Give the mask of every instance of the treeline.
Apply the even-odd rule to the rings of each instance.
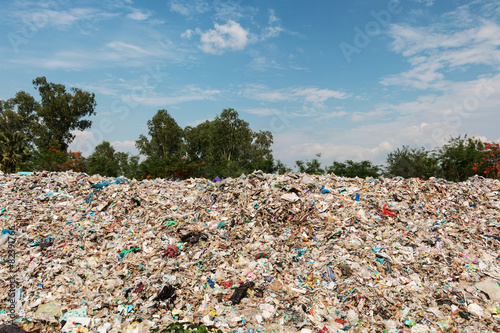
[[[376,165],[367,160],[359,162],[348,160],[343,163],[334,161],[332,165],[323,168],[319,160],[320,154],[315,159],[304,161],[295,161],[299,172],[305,172],[311,174],[318,174],[333,173],[338,176],[363,178],[368,177],[375,178],[380,176],[429,179],[431,176],[457,182],[466,180],[475,175],[491,178],[500,179],[500,144],[483,142],[477,139],[458,136],[450,138],[447,143],[430,151],[423,148],[412,148],[404,146],[389,153],[386,160],[386,166]]]
[[[141,135],[136,142],[136,146],[140,153],[145,159],[139,164],[139,157],[115,152],[109,142],[104,142],[97,146],[94,153],[87,160],[87,172],[92,174],[97,173],[108,176],[124,175],[135,179],[154,178],[183,179],[193,177],[203,177],[208,178],[233,176],[260,170],[271,173],[277,171],[271,149],[273,137],[269,131],[262,131],[256,132],[250,129],[249,124],[240,118],[237,111],[229,108],[224,110],[211,121],[206,121],[194,127],[188,126],[183,129],[166,110],[159,110],[153,118],[147,122],[148,130],[148,135]]]
[[[88,158],[84,158],[81,153],[68,151],[68,147],[74,139],[73,130],[87,130],[93,123],[87,118],[95,114],[95,95],[76,88],[67,91],[65,86],[47,82],[46,77],[39,77],[32,82],[41,97],[39,101],[24,91],[18,92],[16,96],[6,101],[0,100],[0,167],[3,172],[32,171],[74,171],[113,177],[124,176],[140,180],[146,178],[186,179],[192,177],[236,177],[259,170],[269,173],[285,173],[293,170],[272,156],[273,134],[268,131],[253,131],[234,109],[225,109],[211,121],[206,121],[198,125],[181,128],[167,110],[159,110],[152,119],[147,121],[148,133],[139,137],[135,142],[141,156],[116,151],[108,141],[99,144]],[[457,137],[451,139],[444,145],[433,150],[403,146],[388,154],[386,166],[376,165],[367,160],[359,162],[348,160],[344,162],[335,161],[329,166],[322,166],[318,154],[312,160],[296,161],[296,171],[312,174],[332,173],[346,177],[364,177],[394,176],[426,178],[436,177],[454,181],[462,181],[474,175],[496,178],[500,178],[500,144],[484,143],[477,139]]]
[[[135,144],[142,158],[121,152],[116,152],[109,142],[105,141],[99,144],[88,158],[84,158],[80,152],[71,152],[67,149],[74,139],[73,130],[85,130],[91,127],[92,123],[87,117],[94,115],[96,106],[95,95],[76,88],[67,91],[65,86],[47,82],[46,77],[40,77],[32,81],[40,97],[39,101],[23,90],[7,101],[0,100],[0,146],[1,162],[0,167],[3,172],[15,172],[21,170],[73,171],[108,176],[124,176],[138,179],[159,177],[174,179],[182,179],[190,177],[227,177],[260,170],[271,173],[279,171],[283,164],[274,160],[271,148],[273,137],[270,131],[253,131],[247,122],[239,118],[238,112],[230,108],[224,110],[211,121],[206,121],[196,126],[180,127],[172,116],[165,110],[159,110],[153,118],[147,122],[148,133],[139,137]]]

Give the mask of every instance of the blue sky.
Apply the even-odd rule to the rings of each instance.
[[[313,0],[309,1],[181,1],[83,0],[75,2],[64,0],[14,1],[6,0],[0,10],[0,99],[8,99],[21,89],[37,96],[31,81],[38,76],[46,76],[49,81],[83,89],[96,94],[97,106],[92,129],[76,133],[76,139],[70,148],[88,154],[103,140],[110,141],[117,150],[136,154],[135,141],[141,134],[147,134],[146,122],[160,109],[167,109],[181,127],[196,125],[230,107],[238,111],[254,130],[271,130],[274,136],[273,155],[293,167],[296,159],[312,159],[317,152],[325,164],[350,159],[383,163],[388,153],[403,145],[432,149],[456,135],[465,134],[500,143],[500,2],[487,0],[467,1],[400,0],[370,1]]]

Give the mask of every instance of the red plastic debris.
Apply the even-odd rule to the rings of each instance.
[[[383,207],[383,214],[387,216],[395,217],[398,215],[386,209],[387,205],[386,203]]]
[[[133,292],[137,294],[141,292],[144,288],[144,286],[142,282],[141,282],[138,287],[138,288]]]
[[[167,256],[171,258],[176,257],[179,255],[178,249],[177,247],[173,245],[169,245],[166,250],[162,256],[162,257],[166,257]]]
[[[335,322],[339,323],[339,324],[343,325],[347,322],[346,321],[339,318],[338,318],[334,320],[336,321]]]
[[[232,280],[228,280],[223,282],[221,282],[223,281],[219,282],[219,286],[220,285],[226,289],[228,289],[232,287],[233,286],[233,282]]]

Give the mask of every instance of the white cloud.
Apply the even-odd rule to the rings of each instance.
[[[200,48],[204,53],[220,54],[227,50],[243,50],[250,41],[249,36],[249,31],[245,29],[237,22],[230,20],[226,24],[222,25],[215,23],[214,28],[204,32],[199,32],[201,36],[200,40],[202,44]]]
[[[423,3],[424,5],[429,7],[433,5],[435,0],[411,0],[414,2],[419,3]]]
[[[269,16],[268,25],[262,34],[261,39],[264,39],[276,37],[280,34],[280,32],[284,31],[280,24],[280,20],[275,14],[274,10],[270,8],[269,12]]]
[[[257,71],[264,72],[270,69],[279,69],[281,68],[275,60],[268,59],[267,57],[263,56],[254,56],[252,60],[248,65],[251,68]]]
[[[194,85],[190,85],[181,90],[174,95],[168,96],[163,96],[158,94],[153,91],[147,91],[147,94],[144,96],[128,96],[125,100],[135,104],[159,107],[165,107],[171,105],[178,104],[191,101],[212,100],[222,92],[220,90],[208,89],[202,89]]]
[[[75,138],[68,148],[70,151],[77,152],[81,152],[84,157],[88,157],[94,150],[99,143],[94,135],[91,131],[86,131],[75,130],[71,132],[75,137]]]
[[[182,15],[186,16],[190,16],[207,12],[209,9],[208,3],[202,0],[183,1],[177,0],[173,0],[169,2],[169,7],[171,11],[176,12]]]
[[[147,19],[151,16],[151,12],[143,12],[137,9],[134,9],[132,12],[127,15],[127,17],[133,20],[135,20],[142,21]]]
[[[292,101],[302,101],[306,104],[311,104],[317,107],[323,107],[325,102],[329,99],[345,99],[351,97],[351,95],[345,92],[327,89],[322,89],[314,87],[288,88],[273,90],[270,89],[264,85],[258,84],[250,85],[239,93],[248,98],[260,101],[269,102]]]
[[[248,109],[242,109],[241,111],[261,116],[267,116],[280,114],[283,113],[279,110],[275,108],[250,108]]]
[[[127,140],[123,140],[125,141],[115,141],[111,142],[111,144],[115,149],[115,151],[129,153],[133,155],[138,155],[139,153],[135,145],[135,141]]]
[[[195,32],[190,29],[186,30],[185,32],[181,33],[181,36],[182,38],[191,39],[194,33]]]
[[[395,148],[388,140],[372,140],[368,146],[365,144],[356,144],[336,143],[343,140],[335,140],[330,137],[322,141],[311,139],[309,133],[299,132],[292,133],[279,133],[274,136],[273,154],[276,158],[284,162],[290,167],[295,167],[295,160],[309,160],[315,157],[316,153],[322,153],[319,159],[322,163],[323,167],[332,165],[333,161],[343,162],[348,159],[356,161],[369,160],[376,164],[384,162],[381,156],[385,156]],[[293,160],[289,157],[293,154]]]
[[[273,10],[270,10],[268,25],[261,29],[261,33],[250,33],[249,28],[243,28],[241,24],[235,21],[246,17],[242,13],[246,11],[251,12],[253,11],[251,7],[241,7],[230,4],[225,4],[219,3],[216,9],[218,20],[226,20],[225,24],[214,23],[214,28],[204,31],[198,28],[194,30],[188,29],[180,35],[182,38],[191,39],[194,34],[200,35],[201,44],[199,47],[203,52],[213,54],[221,54],[228,50],[235,51],[244,49],[247,45],[268,39],[277,37],[284,30],[280,25],[280,21],[275,15]],[[263,59],[255,59],[258,61]]]
[[[443,14],[441,20],[433,25],[425,27],[413,27],[408,25],[394,24],[390,26],[389,35],[394,39],[390,46],[393,51],[406,57],[411,68],[405,72],[387,76],[380,81],[384,85],[394,85],[407,86],[419,89],[426,89],[431,88],[435,89],[446,90],[450,82],[446,81],[446,75],[451,71],[458,69],[465,72],[470,66],[481,65],[491,66],[496,69],[500,69],[500,25],[494,21],[479,17],[471,13],[467,6],[462,6],[455,11]]]
[[[106,46],[116,51],[123,52],[127,54],[138,54],[142,54],[142,55],[146,54],[151,54],[151,52],[147,51],[142,48],[135,45],[119,41],[115,41],[108,43]]]
[[[25,22],[32,22],[37,29],[42,29],[48,27],[55,27],[59,29],[67,29],[80,22],[116,17],[120,13],[113,13],[100,10],[93,8],[79,7],[68,9],[60,9],[58,5],[51,6],[49,5],[46,6],[45,2],[32,2],[24,5],[20,5],[16,8],[9,11],[7,14],[10,19],[25,26]]]
[[[322,104],[327,100],[331,98],[340,99],[347,99],[350,95],[344,92],[326,89],[310,88],[300,88],[298,89],[294,89],[292,93],[295,96],[303,96],[306,102],[310,102],[314,104]]]
[[[387,115],[391,113],[390,111],[376,110],[375,111],[363,112],[354,112],[350,113],[349,118],[352,122],[358,122],[370,120],[376,120],[382,118]]]

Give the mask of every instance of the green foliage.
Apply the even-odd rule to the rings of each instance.
[[[273,170],[279,174],[284,174],[292,171],[292,169],[286,166],[281,160],[277,160],[274,165],[273,168]]]
[[[451,181],[463,181],[474,175],[480,174],[480,170],[474,170],[475,166],[482,161],[482,159],[485,155],[484,146],[481,140],[457,136],[459,137],[452,138],[444,145],[437,149],[437,156],[441,170],[442,176],[444,178]]]
[[[211,332],[218,333],[222,333],[222,331],[218,329],[214,328],[209,328],[205,326],[200,325],[196,325],[192,323],[186,322],[177,322],[169,325],[165,328],[160,331],[159,327],[150,330],[151,333],[207,333]]]
[[[70,131],[77,130],[84,130],[90,127],[92,123],[89,119],[81,119],[95,114],[95,95],[81,90],[77,88],[71,88],[71,93],[66,91],[65,85],[51,83],[47,82],[46,77],[39,77],[32,81],[41,96],[41,103],[33,105],[41,123],[35,129],[36,134],[35,143],[39,149],[45,148],[46,149],[52,146],[61,150],[66,151],[70,143],[74,140],[74,136]],[[19,109],[31,109],[33,101],[28,94],[18,106]]]
[[[132,156],[131,154],[122,152],[115,152],[115,156],[118,161],[118,166],[119,172],[117,173],[121,176],[124,176],[130,179],[141,179],[140,167],[139,162],[139,156]]]
[[[253,134],[252,142],[250,152],[250,168],[258,170],[262,170],[263,172],[270,173],[274,172],[275,168],[273,158],[271,147],[273,140],[273,134],[269,131],[260,131]]]
[[[6,101],[0,101],[0,133],[10,137],[20,132],[23,136],[23,145],[18,147],[21,152],[26,146],[31,152],[30,161],[23,161],[24,165],[36,170],[44,170],[83,169],[81,156],[74,153],[68,153],[67,148],[74,138],[72,130],[85,130],[91,126],[91,121],[85,118],[94,114],[96,104],[94,95],[73,87],[68,93],[64,85],[47,82],[46,77],[39,77],[32,81],[40,96],[41,100],[37,101],[29,94],[23,91],[18,92],[14,97]],[[51,149],[57,149],[57,153]]]
[[[376,178],[380,176],[382,171],[380,167],[376,165],[373,165],[370,161],[366,160],[359,162],[355,162],[351,160],[347,160],[343,163],[334,161],[332,166],[326,168],[327,173],[333,173],[338,176],[345,177],[349,177],[353,178],[356,177],[365,178],[367,177]]]
[[[388,154],[387,159],[387,166],[386,171],[389,176],[400,176],[406,178],[418,177],[419,178],[426,179],[437,174],[438,170],[436,158],[430,152],[425,150],[423,147],[418,149],[414,148],[410,148],[407,146],[403,146],[402,148],[398,148],[394,151]]]
[[[23,162],[27,160],[30,149],[26,144],[25,141],[27,139],[26,135],[18,131],[14,133],[10,132],[0,132],[0,150],[1,168],[3,172],[7,173],[18,172]]]
[[[1,101],[0,112],[0,133],[4,132],[8,132],[12,133],[19,132],[23,133],[26,137],[25,143],[32,147],[36,129],[41,125],[37,122],[39,118],[36,112],[39,108],[39,105],[32,96],[22,91],[17,93],[15,97],[5,102]]]
[[[98,174],[102,176],[113,177],[117,177],[120,172],[120,163],[117,157],[114,149],[108,141],[104,141],[97,146],[92,154],[88,158],[86,162],[86,170],[89,175]]]
[[[135,143],[141,154],[146,155],[146,160],[139,166],[143,177],[165,177],[175,179],[183,179],[191,177],[205,177],[212,178],[216,176],[225,177],[231,176],[236,177],[243,173],[250,173],[256,170],[272,173],[275,169],[271,146],[274,140],[270,131],[253,132],[247,122],[239,118],[238,112],[228,107],[212,121],[206,121],[194,127],[189,126],[182,130],[166,110],[159,110],[156,116],[148,124],[150,140],[143,135]]]
[[[183,156],[183,138],[184,134],[182,129],[168,112],[169,111],[163,109],[158,111],[154,117],[147,122],[148,129],[148,133],[151,139],[148,139],[145,135],[140,135],[139,139],[136,142],[136,146],[141,154],[142,154],[149,158],[164,159],[173,159],[175,160]]]
[[[211,139],[212,123],[208,120],[194,127],[187,126],[184,130],[186,153],[188,159],[194,161],[213,161],[212,155],[213,151],[211,149]]]
[[[53,147],[49,147],[48,149],[40,149],[35,151],[33,155],[33,161],[34,165],[33,170],[42,171],[44,170],[57,172],[62,171],[68,171],[81,172],[85,170],[85,159],[82,157],[80,152],[68,152],[57,149]]]
[[[253,134],[247,122],[239,118],[238,112],[233,109],[229,108],[223,110],[221,114],[216,116],[211,125],[210,138],[210,146],[212,163],[218,165],[224,164],[229,161],[235,161],[242,162],[248,160],[253,139]]]
[[[298,169],[298,172],[303,173],[305,173],[315,175],[320,175],[325,173],[325,169],[321,168],[321,162],[317,159],[321,157],[321,153],[316,154],[317,157],[310,161],[309,160],[305,161],[299,160],[295,162]]]

